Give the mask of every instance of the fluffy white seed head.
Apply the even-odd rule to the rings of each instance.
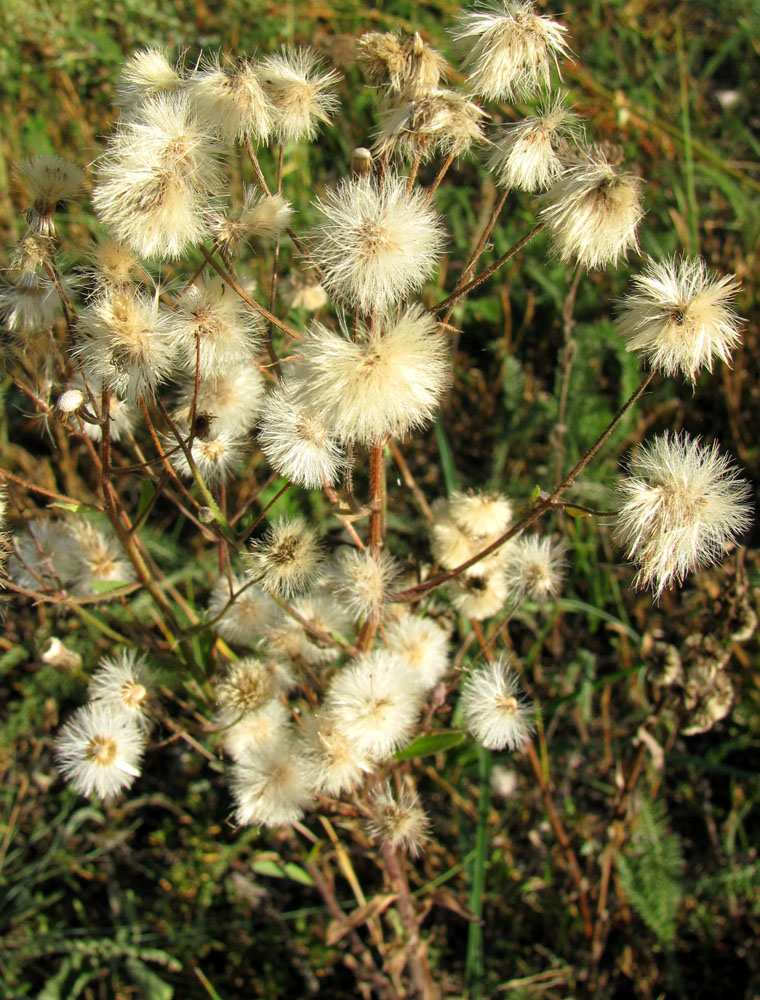
[[[475,143],[484,141],[485,137],[482,126],[483,120],[487,115],[480,106],[454,91],[446,89],[435,89],[424,95],[397,106],[391,106],[385,114],[373,148],[381,155],[392,154],[414,160],[421,151],[423,162],[434,156],[458,156],[467,152]]]
[[[79,314],[78,343],[74,353],[89,379],[99,382],[134,403],[142,396],[152,398],[156,389],[172,372],[178,351],[174,317],[160,306],[157,292],[150,296],[134,288],[99,295]]]
[[[157,95],[176,92],[184,87],[185,81],[178,68],[170,63],[164,50],[154,47],[148,47],[132,54],[123,67],[117,86],[117,102],[124,109]]]
[[[503,569],[490,563],[474,565],[451,582],[449,586],[452,602],[457,610],[464,616],[478,620],[483,620],[492,616],[502,609],[507,599],[508,593],[505,575]]]
[[[355,742],[344,734],[336,723],[322,713],[304,718],[304,738],[300,746],[310,775],[310,781],[315,791],[337,798],[356,789],[374,768],[369,756],[358,751]]]
[[[565,548],[560,544],[554,543],[551,538],[532,535],[517,539],[508,549],[508,554],[505,565],[506,583],[510,597],[520,600],[524,598],[541,603],[557,596],[561,588],[563,570],[565,559]]]
[[[312,793],[308,783],[308,772],[300,755],[297,744],[286,739],[279,741],[273,746],[251,754],[232,767],[231,782],[236,805],[236,821],[241,825],[259,824],[269,827],[277,827],[291,824],[302,818],[305,808],[312,802]]]
[[[354,619],[379,614],[384,600],[399,574],[398,564],[387,551],[383,550],[375,556],[369,550],[343,549],[336,559],[331,576],[331,585],[337,599],[348,614]]]
[[[196,402],[196,418],[202,414],[210,418],[210,432],[216,434],[226,431],[240,434],[250,431],[255,423],[263,402],[265,390],[263,378],[252,355],[239,362],[229,365],[225,371],[199,380]],[[175,418],[179,423],[187,423],[190,417],[195,389],[194,379],[188,381],[177,399]]]
[[[256,141],[265,141],[272,131],[274,119],[274,109],[259,77],[259,69],[253,61],[245,58],[225,65],[219,57],[203,60],[187,81],[187,88],[200,119],[218,132],[228,142],[241,142],[247,138]]]
[[[611,263],[615,266],[630,250],[638,248],[637,227],[644,213],[641,204],[641,179],[631,174],[622,173],[599,148],[593,148],[582,162],[569,168],[547,193],[541,216],[551,233],[555,252],[566,262],[575,261],[584,268],[599,268]]]
[[[231,725],[250,713],[257,711],[266,705],[276,694],[276,688],[274,674],[270,666],[255,657],[247,657],[229,665],[226,674],[217,682],[216,689],[219,722],[223,725]]]
[[[271,524],[262,538],[253,542],[249,559],[251,572],[265,590],[288,597],[305,589],[315,580],[320,567],[321,555],[315,531],[300,517],[284,517]]]
[[[121,292],[132,286],[141,268],[138,258],[130,248],[106,236],[91,246],[88,252],[88,264],[83,270],[92,287],[94,295]]]
[[[61,300],[54,282],[48,278],[36,273],[15,272],[11,271],[8,275],[8,279],[0,288],[0,320],[9,332],[21,335],[50,330],[62,312]],[[61,285],[68,296],[75,290],[75,284],[66,277]]]
[[[319,324],[313,325],[301,345],[302,362],[294,374],[296,398],[312,411],[333,435],[348,443],[374,444],[389,436],[401,436],[428,423],[433,416],[449,381],[450,368],[447,344],[439,334],[434,319],[419,306],[413,306],[377,325],[373,332],[362,329],[356,342]]]
[[[720,277],[710,275],[702,258],[674,258],[660,262],[649,261],[643,273],[634,278],[634,291],[621,302],[617,322],[618,330],[625,339],[628,351],[641,351],[652,367],[670,376],[680,373],[693,384],[699,371],[704,368],[711,371],[715,357],[730,365],[732,351],[740,341],[740,319],[731,306],[740,283],[733,274]]]
[[[325,273],[322,282],[329,294],[342,304],[368,314],[386,311],[422,287],[433,271],[443,247],[444,237],[441,221],[436,211],[419,191],[406,192],[406,180],[389,172],[379,181],[367,176],[344,180],[315,204],[322,218],[312,239],[312,256]]]
[[[228,481],[230,477],[240,472],[243,463],[247,441],[246,435],[225,428],[219,429],[215,427],[207,433],[197,434],[189,451],[201,477],[207,485],[211,485]],[[171,452],[170,461],[172,466],[179,475],[186,478],[192,478],[192,470],[184,452],[176,446],[176,438],[172,435],[167,435],[164,441],[164,449]],[[188,429],[181,425],[178,430],[184,440],[188,438]]]
[[[329,434],[323,423],[305,405],[299,405],[286,382],[269,393],[263,405],[259,431],[259,442],[263,452],[273,469],[291,481],[309,489],[319,489],[326,483],[331,486],[336,483],[346,464],[345,452],[337,440]]]
[[[147,722],[151,689],[147,659],[133,650],[127,649],[114,656],[101,659],[98,668],[92,676],[89,685],[90,703],[102,705],[117,714],[121,712],[144,727]]]
[[[515,751],[524,745],[534,728],[534,712],[520,696],[518,678],[513,669],[511,657],[503,656],[492,662],[475,668],[468,677],[461,696],[461,702],[467,727],[477,741],[487,748],[498,750],[506,748]]]
[[[212,221],[210,228],[216,245],[227,260],[237,255],[240,243],[245,240],[257,238],[279,238],[290,223],[293,213],[292,205],[280,194],[269,195],[263,194],[256,187],[246,186],[243,203],[238,212],[232,215],[221,215]]]
[[[115,587],[133,582],[135,578],[135,570],[125,555],[121,546],[111,529],[103,530],[86,521],[76,521],[69,528],[79,556],[80,568],[73,583],[77,593],[85,595],[100,593],[107,586]]]
[[[223,731],[222,744],[225,752],[236,762],[243,763],[262,753],[266,753],[287,740],[290,720],[290,713],[287,707],[279,697],[273,697],[260,708],[245,715]]]
[[[187,93],[160,94],[137,105],[127,118],[121,119],[97,165],[98,178],[92,199],[96,214],[117,240],[126,244],[140,257],[174,259],[182,256],[188,248],[205,237],[224,180],[220,165],[223,148],[199,119]]]
[[[273,655],[298,665],[316,666],[326,664],[336,659],[340,652],[339,648],[312,633],[297,620],[279,607],[264,629],[264,646]],[[350,622],[345,610],[338,602],[333,595],[319,589],[292,601],[292,609],[313,628],[328,636],[344,634]]]
[[[210,618],[214,619],[224,611],[223,615],[214,626],[219,635],[228,642],[253,647],[259,643],[266,629],[279,610],[268,594],[254,584],[244,585],[243,581],[235,575],[230,579],[223,575],[217,581],[210,595],[208,612]]]
[[[109,800],[119,792],[129,787],[140,774],[139,768],[145,745],[145,736],[135,721],[123,712],[114,710],[99,701],[78,710],[66,724],[56,738],[55,750],[59,769],[68,782],[82,795],[96,794],[104,800]]]
[[[138,413],[134,404],[112,392],[109,401],[110,437],[112,441],[117,442],[133,433],[138,419]],[[100,421],[101,415],[103,379],[90,371],[86,375],[81,372],[76,373],[73,378],[71,391],[82,393],[89,413]],[[92,441],[101,441],[102,429],[100,423],[82,421],[81,428]]]
[[[562,97],[556,97],[534,116],[502,128],[489,157],[488,166],[496,175],[499,184],[507,188],[531,192],[545,190],[565,171],[561,153],[568,141],[579,142],[582,134],[576,115],[567,108]]]
[[[343,736],[355,745],[356,752],[373,760],[384,760],[410,739],[421,705],[421,695],[403,659],[396,654],[383,650],[377,650],[358,658],[343,668],[332,680],[324,702],[325,714]]]
[[[12,542],[13,547],[9,557],[8,568],[11,579],[20,587],[33,591],[73,587],[81,572],[81,561],[77,545],[72,534],[62,521],[35,518],[25,523],[24,530],[15,531]]]
[[[390,95],[400,95],[412,99],[422,97],[431,90],[436,89],[446,75],[448,67],[445,59],[440,52],[426,44],[418,32],[405,39],[394,33],[367,32],[356,40],[356,60],[370,81],[386,88]]]
[[[416,790],[410,784],[405,784],[398,795],[394,793],[389,783],[385,783],[374,795],[370,803],[371,815],[366,824],[367,833],[374,839],[387,842],[395,850],[401,850],[417,857],[428,838],[429,820],[421,805]]]
[[[455,43],[463,55],[463,66],[469,69],[468,82],[471,91],[490,100],[523,99],[550,85],[552,66],[557,67],[559,57],[567,55],[566,28],[552,19],[535,13],[533,3],[513,0],[498,0],[462,13],[452,32]]]
[[[328,296],[323,286],[311,276],[293,272],[285,277],[278,285],[278,293],[281,299],[290,309],[303,309],[314,312],[324,307],[328,301]]]
[[[617,517],[616,535],[628,558],[639,566],[634,585],[652,588],[657,599],[674,582],[681,583],[688,572],[718,562],[751,522],[751,488],[741,477],[729,458],[718,453],[717,445],[706,445],[684,434],[672,435],[665,433],[641,448],[631,461],[630,473],[619,486],[620,505]]]
[[[315,52],[307,48],[297,48],[270,55],[262,61],[259,72],[261,81],[274,109],[274,132],[280,141],[299,141],[303,139],[313,140],[317,136],[320,124],[329,122],[340,106],[334,90],[341,77],[336,70],[324,70]]]
[[[440,625],[430,618],[407,614],[385,628],[385,635],[389,650],[401,656],[409,668],[414,679],[423,691],[428,691],[438,683],[448,670],[450,649],[448,635]]]
[[[54,217],[55,211],[62,211],[67,203],[80,194],[84,180],[84,174],[76,165],[56,155],[40,154],[21,162],[15,171],[28,191],[29,200],[26,217],[31,230],[44,236],[53,236],[56,232]]]
[[[501,493],[493,492],[467,491],[469,492],[454,492],[448,500],[448,512],[459,528],[472,538],[485,540],[499,536],[506,531],[513,517],[513,508],[511,502]]]
[[[194,373],[197,365],[201,377],[207,379],[225,374],[231,367],[241,365],[259,346],[254,318],[241,299],[219,275],[207,273],[177,298],[173,312],[175,328],[174,332],[177,342],[181,347],[188,370]]]

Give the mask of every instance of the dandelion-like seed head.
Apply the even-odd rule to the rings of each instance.
[[[366,824],[368,834],[374,839],[387,842],[395,850],[403,850],[414,857],[418,856],[423,846],[428,839],[429,819],[421,806],[416,790],[410,784],[405,784],[398,795],[394,794],[390,784],[386,782],[374,795],[370,803],[371,815]]]
[[[631,462],[630,473],[619,486],[620,505],[617,516],[616,537],[628,556],[639,568],[634,582],[637,587],[651,587],[657,599],[674,582],[681,583],[688,572],[717,562],[751,523],[751,488],[741,477],[729,458],[720,454],[716,445],[706,445],[686,435],[664,433],[640,449]]]
[[[247,441],[245,435],[226,428],[219,429],[214,426],[214,432],[202,435],[197,434],[193,441],[190,451],[193,460],[203,480],[209,485],[228,481],[230,477],[240,471],[243,461]],[[193,474],[186,456],[181,449],[175,449],[169,458],[173,467],[180,476],[191,478]],[[173,435],[165,438],[165,447],[169,450],[177,443]],[[181,426],[177,429],[183,437],[187,438],[187,429]]]
[[[206,379],[224,374],[231,365],[239,364],[257,350],[259,345],[254,318],[243,302],[220,276],[214,274],[203,276],[178,298],[174,312],[174,334],[183,351],[185,364],[193,373],[197,365],[200,376]]]
[[[575,260],[581,267],[596,268],[617,263],[629,250],[638,248],[637,227],[644,213],[641,204],[641,179],[631,174],[622,173],[601,149],[593,148],[581,162],[569,168],[548,191],[541,215],[552,235],[554,249],[564,262]]]
[[[294,374],[296,398],[340,440],[349,443],[373,444],[389,436],[400,436],[427,423],[432,418],[449,381],[448,348],[431,315],[418,306],[413,306],[377,325],[373,333],[362,329],[357,341],[315,323],[301,345],[302,363]]]
[[[117,102],[124,109],[157,95],[180,91],[185,85],[185,80],[178,68],[170,63],[165,51],[156,47],[149,47],[138,51],[131,55],[122,69],[117,86]]]
[[[72,534],[61,521],[35,518],[25,523],[23,531],[14,532],[13,545],[9,561],[10,578],[20,587],[34,591],[72,586],[80,575],[82,567],[79,551]]]
[[[622,301],[617,321],[618,330],[626,340],[628,351],[641,351],[653,368],[669,376],[680,373],[694,385],[698,371],[706,367],[711,372],[715,357],[730,365],[732,351],[740,341],[740,319],[731,306],[740,283],[733,274],[720,277],[710,275],[702,258],[674,258],[661,262],[649,261],[643,273],[634,278],[634,291]]]
[[[274,110],[260,79],[258,66],[250,59],[243,58],[225,66],[218,56],[203,61],[187,82],[188,89],[200,119],[219,132],[224,139],[231,142],[240,142],[248,138],[255,141],[266,141],[273,128]]]
[[[366,314],[384,312],[422,287],[433,271],[443,247],[444,237],[440,216],[420,191],[406,192],[406,180],[389,172],[380,181],[368,176],[344,180],[315,204],[322,218],[312,238],[312,255],[324,273],[322,282],[327,291],[341,303]]]
[[[16,334],[31,334],[51,329],[61,312],[61,300],[54,282],[50,279],[37,273],[29,273],[23,272],[9,272],[9,281],[0,288],[0,320],[9,331]],[[71,279],[65,278],[61,284],[67,296],[71,294],[75,287]]]
[[[518,678],[514,671],[512,657],[502,656],[492,662],[478,667],[468,675],[461,697],[463,711],[467,727],[477,741],[487,748],[498,750],[504,749],[517,750],[527,741],[534,728],[534,712],[520,696]]]
[[[89,264],[84,270],[94,287],[95,294],[102,293],[108,294],[122,292],[132,286],[137,272],[140,268],[140,263],[134,252],[128,247],[107,236],[95,243],[89,252]]]
[[[249,754],[233,766],[231,780],[233,794],[236,802],[236,820],[240,825],[261,824],[270,828],[292,824],[300,819],[313,797],[308,781],[308,772],[293,740],[283,738],[268,747]]]
[[[27,212],[27,221],[31,230],[43,236],[54,236],[56,232],[54,217],[55,211],[62,211],[67,203],[80,194],[84,181],[84,173],[74,164],[56,155],[40,154],[21,162],[17,168],[17,174],[27,188],[30,198],[30,203]]]
[[[358,38],[356,44],[356,59],[369,81],[386,88],[389,94],[402,95],[411,99],[424,96],[427,92],[437,87],[446,74],[448,67],[445,59],[440,52],[426,44],[418,32],[405,38],[393,33],[368,32]]]
[[[222,617],[216,622],[215,627],[220,636],[229,642],[253,647],[257,645],[261,638],[267,625],[279,609],[268,594],[252,583],[244,587],[243,581],[234,575],[229,579],[223,575],[217,581],[210,595],[208,612],[210,618],[214,619],[224,611]]]
[[[140,774],[139,767],[145,745],[145,736],[133,718],[124,712],[115,710],[102,702],[94,702],[77,711],[58,734],[55,747],[59,770],[76,791],[84,795],[95,793],[104,800],[109,800],[119,792],[129,787]]]
[[[526,598],[541,603],[558,595],[562,582],[562,574],[565,558],[565,548],[560,544],[556,544],[550,538],[534,535],[518,539],[509,547],[505,567],[507,588],[510,595],[518,599]]]
[[[454,91],[443,89],[435,89],[424,95],[397,106],[392,106],[385,115],[374,147],[379,154],[397,154],[408,159],[415,159],[419,153],[423,162],[438,154],[445,156],[465,154],[474,143],[485,140],[482,123],[487,114],[480,106]]]
[[[334,90],[341,77],[336,70],[325,71],[315,52],[307,48],[297,48],[270,55],[263,60],[260,67],[261,82],[274,108],[274,129],[279,141],[299,141],[303,139],[313,140],[317,135],[320,123],[327,123],[338,110],[339,102]]]
[[[450,588],[451,597],[455,608],[464,616],[478,620],[489,618],[504,607],[508,593],[504,570],[497,565],[487,564],[477,564],[452,581]]]
[[[449,637],[442,627],[429,617],[420,617],[408,614],[384,628],[389,650],[400,655],[408,666],[412,675],[423,691],[427,691],[435,686],[447,672],[449,664]]]
[[[297,665],[319,666],[334,661],[339,655],[339,649],[306,629],[301,623],[283,610],[278,608],[278,613],[267,624],[264,634],[264,644],[272,654],[286,659]],[[341,635],[349,624],[349,618],[344,608],[337,603],[333,595],[320,588],[302,597],[295,599],[292,603],[293,610],[314,629],[330,637],[334,633]]]
[[[310,780],[316,792],[336,797],[347,794],[356,789],[374,768],[368,756],[359,752],[354,742],[340,731],[339,727],[321,712],[304,719],[305,738],[302,744],[303,753],[310,773]]]
[[[332,588],[337,598],[345,609],[353,618],[364,617],[379,613],[385,598],[399,574],[398,564],[385,549],[375,555],[368,550],[346,549],[338,555],[332,575]]]
[[[293,211],[289,201],[279,194],[269,195],[264,194],[254,187],[246,186],[243,203],[236,215],[221,215],[212,221],[210,228],[216,245],[225,259],[230,260],[237,255],[240,243],[247,239],[260,238],[279,238],[290,223]]]
[[[266,752],[287,740],[290,718],[290,713],[287,707],[279,697],[273,697],[266,704],[254,711],[246,714],[223,731],[222,744],[226,753],[236,762],[244,763],[262,752]]]
[[[230,665],[226,673],[216,684],[216,694],[220,717],[225,724],[236,722],[240,717],[260,709],[269,702],[276,692],[273,673],[270,667],[255,657],[246,657]]]
[[[467,492],[454,492],[448,502],[448,512],[460,529],[474,539],[486,539],[504,534],[513,516],[513,508],[511,503],[503,494],[496,492],[483,492],[471,490]]]
[[[98,592],[98,585],[109,584],[130,584],[135,578],[135,570],[126,557],[116,537],[110,530],[105,531],[86,521],[77,521],[72,525],[70,530],[78,551],[81,565],[75,581],[75,588],[79,594],[92,594]]]
[[[253,542],[249,559],[251,572],[265,590],[288,597],[305,589],[314,581],[320,568],[321,558],[316,532],[301,517],[282,517],[269,527],[262,538]]]
[[[502,128],[489,157],[488,166],[496,175],[499,184],[507,188],[531,192],[546,190],[565,170],[561,153],[568,141],[579,143],[583,134],[576,115],[566,107],[563,96],[557,96],[535,115]]]
[[[242,434],[251,430],[259,413],[264,395],[264,382],[260,372],[253,363],[253,355],[230,365],[222,372],[199,380],[195,410],[197,414],[209,414],[213,417],[211,429],[215,435],[224,431],[233,434]],[[195,390],[195,380],[191,379],[178,397],[174,420],[186,424],[190,418]]]
[[[99,704],[110,709],[115,713],[122,712],[142,725],[146,722],[151,687],[149,679],[149,672],[146,658],[133,650],[125,650],[115,656],[101,659],[97,670],[91,677],[89,687],[90,700],[92,704]]]
[[[514,0],[499,0],[463,12],[452,32],[453,40],[464,56],[463,65],[469,69],[468,82],[471,91],[490,100],[524,99],[549,86],[552,66],[558,67],[558,59],[568,54],[569,49],[565,38],[566,28],[550,18],[536,14],[533,3]]]

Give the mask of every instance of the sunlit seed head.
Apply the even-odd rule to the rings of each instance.
[[[85,177],[81,169],[74,164],[56,155],[41,154],[20,162],[15,171],[27,190],[30,202],[27,211],[27,222],[33,231],[44,236],[54,236],[56,231],[53,214],[64,209],[67,203],[77,197],[81,192]]]
[[[595,147],[584,157],[583,161],[567,170],[546,194],[541,216],[551,233],[554,250],[564,262],[576,261],[578,265],[589,269],[615,265],[632,249],[638,249],[637,228],[644,213],[641,203],[642,180],[631,174],[622,173],[601,149]]]
[[[160,94],[170,94],[180,90],[185,86],[185,81],[177,66],[171,65],[164,50],[154,47],[149,47],[133,53],[123,67],[117,85],[117,103],[125,109]]]
[[[256,238],[279,238],[290,223],[293,212],[290,203],[281,194],[267,195],[250,186],[245,188],[243,205],[236,213],[221,215],[213,220],[210,227],[216,245],[224,257],[229,260],[236,256],[243,241]]]
[[[304,590],[314,581],[320,569],[321,555],[315,531],[300,517],[284,517],[279,519],[267,529],[263,537],[253,542],[249,556],[250,571],[265,590],[288,597]]]
[[[298,744],[286,738],[262,750],[249,754],[232,768],[231,783],[236,805],[236,821],[242,825],[259,824],[269,827],[285,826],[298,821],[312,801],[312,793],[308,780],[309,775],[299,752]]]
[[[200,380],[196,394],[194,377],[189,380],[178,397],[175,420],[185,423],[189,422],[194,397],[196,401],[195,414],[209,414],[212,418],[210,431],[215,435],[225,432],[236,434],[243,434],[251,430],[259,414],[264,398],[265,388],[263,378],[252,355],[239,362],[226,366],[224,371]]]
[[[448,345],[439,333],[433,317],[418,306],[413,306],[377,325],[372,333],[362,328],[356,340],[314,323],[301,345],[301,363],[294,374],[296,400],[312,411],[331,433],[344,442],[376,443],[389,436],[401,436],[413,429],[423,426],[432,418],[449,381]]]
[[[123,712],[142,725],[146,724],[150,690],[149,672],[146,658],[133,650],[125,650],[114,656],[101,659],[98,668],[90,679],[89,692],[91,702],[108,707],[116,713]]]
[[[367,314],[386,311],[422,287],[433,271],[443,247],[444,235],[439,216],[420,191],[407,192],[405,179],[388,172],[383,179],[377,181],[370,177],[354,177],[329,190],[316,204],[321,219],[314,233],[311,246],[313,258],[325,273],[321,281],[329,294],[345,305]]]
[[[732,351],[739,344],[741,320],[731,307],[740,284],[734,275],[712,276],[701,258],[674,258],[659,262],[649,260],[643,273],[633,279],[634,291],[621,302],[617,322],[618,330],[625,339],[628,351],[640,351],[652,367],[669,376],[681,374],[694,385],[698,371],[705,368],[711,372],[715,357],[730,365]]]
[[[104,237],[92,246],[88,255],[88,263],[84,271],[91,282],[95,293],[121,292],[132,286],[141,267],[139,260],[130,248],[108,237]]]
[[[506,603],[508,592],[504,571],[500,567],[491,565],[483,566],[476,564],[449,584],[451,598],[455,608],[464,616],[478,620],[489,618],[501,610]]]
[[[477,741],[487,748],[498,750],[505,749],[518,750],[527,742],[534,728],[534,712],[520,695],[518,678],[513,669],[513,659],[509,656],[503,656],[494,661],[477,667],[468,675],[461,697],[461,702],[467,727]]]
[[[449,665],[449,640],[446,631],[431,618],[408,614],[384,628],[389,650],[396,653],[402,657],[422,690],[427,691],[436,685],[447,672]]]
[[[563,149],[570,140],[577,145],[582,139],[582,131],[576,115],[564,104],[564,96],[556,97],[535,115],[501,128],[489,157],[488,166],[496,175],[499,184],[507,188],[531,192],[545,190],[562,174],[565,168],[562,156]]]
[[[448,513],[460,529],[473,539],[484,539],[493,538],[504,533],[507,529],[513,517],[512,503],[503,494],[496,492],[483,492],[472,490],[467,492],[454,492],[448,500]]]
[[[344,635],[350,624],[346,611],[335,599],[333,595],[324,590],[318,589],[292,601],[292,608],[302,621],[328,638],[318,637],[300,621],[281,609],[277,609],[279,613],[272,617],[265,627],[263,645],[273,655],[291,662],[298,667],[322,665],[333,661],[340,655],[341,649],[328,641],[333,634]]]
[[[461,14],[452,32],[455,44],[463,56],[463,66],[470,71],[467,80],[470,90],[490,100],[512,100],[531,96],[541,89],[549,87],[552,68],[557,68],[559,58],[568,54],[565,27],[548,17],[536,14],[533,3],[514,0],[498,0],[492,3],[482,4]]]
[[[129,787],[139,775],[139,768],[145,745],[145,736],[135,721],[126,712],[116,711],[98,701],[78,710],[64,726],[56,739],[55,749],[59,770],[76,791],[84,795],[96,794],[104,800],[109,800],[119,792]]]
[[[0,287],[0,320],[9,332],[20,335],[30,334],[50,330],[62,313],[61,300],[54,282],[49,278],[36,273],[27,273],[23,272],[9,272],[6,280]],[[74,282],[67,278],[63,282],[64,291],[70,295],[75,288]]]
[[[225,63],[217,56],[202,61],[187,80],[187,88],[200,119],[219,132],[224,139],[230,142],[241,142],[247,138],[256,141],[265,141],[272,131],[274,122],[274,109],[260,80],[259,68],[251,59],[240,59],[233,63]]]
[[[398,564],[388,552],[383,550],[376,555],[368,550],[344,549],[336,559],[330,579],[331,587],[342,607],[354,618],[378,614],[384,601],[399,573]]]
[[[357,61],[370,82],[385,87],[390,95],[403,95],[411,99],[423,96],[431,90],[437,88],[447,72],[447,63],[441,53],[427,44],[417,32],[405,38],[393,33],[368,32],[356,40],[356,55]]]
[[[133,433],[139,416],[134,404],[112,393],[109,400],[110,436],[112,441],[117,442]],[[72,391],[81,392],[85,399],[88,411],[100,421],[101,415],[103,379],[90,370],[86,375],[80,371],[75,374],[72,380]],[[81,427],[85,434],[93,441],[101,441],[102,429],[100,424],[82,420]]]
[[[304,719],[304,738],[301,744],[301,749],[309,770],[311,783],[317,792],[338,798],[355,790],[373,769],[373,764],[367,755],[359,752],[354,742],[340,731],[339,727],[324,714],[318,713]]]
[[[278,293],[281,299],[289,308],[306,310],[310,312],[315,312],[323,308],[328,303],[328,296],[323,286],[312,277],[297,272],[293,272],[278,283]]]
[[[220,636],[231,643],[254,647],[259,643],[268,625],[274,618],[279,609],[269,596],[260,588],[253,584],[244,585],[243,580],[233,575],[230,579],[223,575],[217,581],[210,595],[208,611],[209,617],[213,619],[224,612],[223,616],[213,625]]]
[[[227,481],[241,471],[248,443],[245,434],[224,428],[219,430],[215,429],[202,436],[198,435],[194,438],[190,452],[193,461],[201,477],[208,486]],[[167,435],[164,441],[165,450],[171,451],[170,462],[179,475],[186,478],[191,478],[193,474],[188,460],[183,450],[176,447],[176,438],[172,435]],[[187,439],[189,435],[187,427],[181,426],[178,429],[183,438]]]
[[[76,521],[71,525],[70,530],[79,554],[80,569],[74,582],[74,588],[80,594],[88,595],[100,592],[104,585],[127,585],[135,580],[135,571],[110,527],[102,529],[87,521]]]
[[[308,48],[284,49],[279,53],[270,55],[262,61],[259,71],[261,82],[274,108],[274,130],[279,140],[284,142],[316,139],[321,124],[328,123],[339,108],[339,101],[335,93],[335,89],[342,76],[335,70],[325,70],[315,52]]]
[[[618,487],[620,505],[617,516],[616,535],[627,556],[639,566],[634,583],[640,588],[651,587],[657,599],[673,583],[681,583],[687,573],[719,561],[751,523],[751,490],[729,458],[720,454],[716,445],[706,445],[686,435],[665,433],[641,448],[631,461],[629,474]]]
[[[557,596],[561,588],[563,570],[565,559],[565,550],[563,546],[554,542],[550,538],[533,535],[517,539],[509,548],[505,568],[507,587],[510,597],[520,600],[525,598],[541,603]]]
[[[63,521],[34,518],[24,523],[23,528],[14,532],[8,562],[9,577],[19,586],[32,591],[67,589],[74,586],[82,571],[82,562],[78,547],[72,534]]]
[[[420,155],[423,162],[436,155],[449,156],[458,156],[467,152],[474,143],[485,141],[482,124],[487,115],[480,106],[454,91],[438,89],[399,105],[390,107],[384,115],[374,148],[381,154],[393,154],[412,160]]]

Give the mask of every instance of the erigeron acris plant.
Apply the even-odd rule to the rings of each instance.
[[[74,507],[71,518],[40,518],[15,526],[8,559],[8,589],[68,609],[149,593],[158,624],[100,663],[92,676],[91,702],[64,725],[56,745],[60,770],[78,792],[111,799],[137,780],[151,729],[167,717],[151,681],[150,652],[175,659],[207,721],[204,738],[227,758],[236,823],[279,828],[335,813],[359,820],[378,847],[407,939],[410,988],[422,997],[436,994],[419,933],[420,910],[410,896],[406,869],[432,832],[416,790],[393,759],[419,736],[440,730],[461,689],[461,722],[484,749],[530,752],[535,713],[522,691],[517,661],[499,650],[487,623],[529,602],[550,603],[560,592],[565,558],[544,517],[565,507],[564,495],[658,373],[693,381],[698,371],[729,360],[741,327],[733,308],[736,280],[710,275],[703,262],[686,258],[647,263],[619,310],[619,331],[651,369],[604,433],[555,488],[528,499],[483,492],[455,492],[428,512],[434,568],[402,565],[387,527],[386,453],[397,441],[430,427],[451,383],[450,322],[456,305],[546,227],[558,258],[581,269],[615,266],[638,247],[643,182],[600,146],[587,145],[579,121],[551,85],[567,49],[566,28],[524,3],[505,3],[462,13],[453,32],[468,74],[463,93],[445,87],[447,61],[418,36],[366,33],[357,42],[357,61],[379,91],[379,127],[373,149],[359,148],[337,181],[324,184],[314,200],[318,223],[303,233],[287,196],[286,144],[311,141],[338,115],[339,76],[304,48],[226,63],[212,57],[173,64],[156,48],[137,53],[126,63],[118,89],[121,115],[94,169],[92,204],[105,233],[82,253],[82,268],[64,273],[54,216],[63,203],[77,201],[83,181],[81,169],[56,158],[34,158],[19,171],[29,191],[28,231],[16,248],[0,307],[9,335],[9,370],[30,401],[60,422],[97,471],[101,500],[88,504],[43,490],[38,495]],[[725,554],[749,523],[748,487],[718,449],[682,435],[662,435],[640,450],[620,486],[616,530],[622,548],[654,595]],[[436,208],[436,193],[458,157],[482,155],[502,192],[453,288],[436,304],[425,290],[446,251],[446,222]],[[178,600],[139,536],[155,504],[173,502],[222,566],[201,622]],[[477,269],[500,212],[513,191],[541,194],[534,229],[490,267]],[[341,532],[336,544],[305,517],[280,514],[276,501],[295,490],[321,490]],[[238,258],[250,242],[269,241],[273,268],[268,291],[254,289]],[[235,491],[263,455],[280,489],[254,518],[256,495]],[[490,102],[537,98],[537,113],[504,129],[488,125]],[[481,647],[466,673],[451,670],[450,644],[468,621]],[[358,940],[378,989],[397,996],[399,971]],[[200,662],[191,638],[210,629],[217,633],[217,663]],[[253,176],[243,191],[228,192],[232,158],[242,158]],[[286,307],[296,300],[319,316],[297,327]],[[266,143],[276,149],[277,172],[267,179],[259,155]],[[291,273],[280,273],[281,248],[290,240],[297,252]],[[125,488],[131,479],[152,486],[144,504]],[[172,282],[153,280],[153,268],[172,263]],[[427,187],[420,181],[420,166],[433,161],[436,171]],[[583,887],[575,874],[585,925],[591,923]],[[360,496],[354,483],[366,469],[369,492]],[[28,484],[8,473],[15,499]],[[316,880],[329,905],[329,883]]]

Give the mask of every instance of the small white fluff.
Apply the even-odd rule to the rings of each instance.
[[[505,749],[518,750],[527,742],[534,728],[534,712],[519,696],[519,680],[512,667],[512,659],[508,656],[503,656],[494,661],[475,668],[467,678],[461,697],[461,703],[467,727],[477,741],[487,748],[498,750]]]
[[[119,792],[131,786],[140,773],[140,763],[145,747],[145,736],[135,721],[124,713],[115,711],[109,706],[96,702],[79,709],[64,726],[56,739],[55,749],[59,770],[76,791],[83,795],[95,793],[104,800],[109,800]]]

